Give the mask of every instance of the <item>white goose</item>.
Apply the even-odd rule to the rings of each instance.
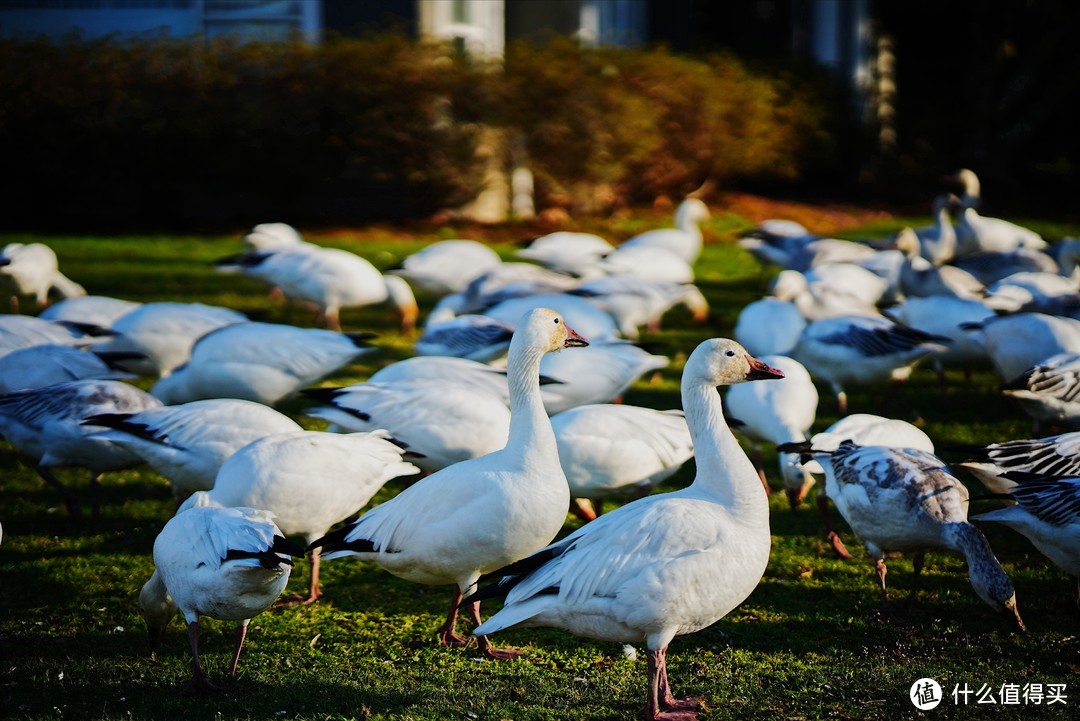
[[[898,324],[884,317],[873,316],[845,315],[814,321],[805,328],[793,356],[803,364],[815,379],[829,384],[836,395],[841,413],[845,413],[847,406],[845,387],[852,384],[872,384],[890,380],[906,380],[915,364],[927,355],[943,349],[949,338],[930,334]]]
[[[741,422],[738,432],[748,438],[754,446],[755,454],[754,462],[763,483],[768,491],[758,443],[777,444],[804,441],[816,418],[818,393],[809,373],[798,361],[783,355],[760,356],[761,361],[782,372],[785,377],[776,383],[735,385],[729,389],[725,398],[725,406],[730,415]],[[796,509],[814,483],[813,477],[799,465],[799,454],[781,452],[778,456],[780,474],[792,509]]]
[[[111,352],[131,352],[144,354],[145,359],[124,362],[123,366],[141,375],[154,376],[167,375],[188,361],[195,342],[208,332],[229,325],[248,322],[247,316],[227,308],[196,303],[166,302],[153,302],[140,305],[117,319],[109,328],[117,335],[98,345],[98,349]]]
[[[110,365],[112,354],[98,355],[91,351],[85,351],[67,345],[48,344],[19,349],[0,357],[0,394],[18,390],[42,388],[47,386],[76,380],[97,379],[108,379],[117,380],[132,376]]]
[[[116,413],[91,416],[82,423],[110,429],[101,434],[102,438],[128,450],[148,463],[152,468],[171,482],[174,497],[179,504],[192,492],[213,489],[215,478],[223,463],[240,448],[264,436],[301,431],[301,427],[289,417],[259,403],[236,399],[210,399],[177,405],[154,408],[134,413]]]
[[[1023,439],[978,446],[963,447],[957,450],[966,450],[971,458],[957,465],[967,469],[992,493],[1009,493],[1017,484],[1008,474],[1017,473],[1044,476],[1080,476],[1080,432],[1072,432],[1038,439]]]
[[[566,293],[543,293],[541,294],[507,299],[485,310],[484,315],[504,323],[514,325],[527,311],[540,307],[550,308],[567,317],[567,321],[574,328],[583,328],[580,332],[592,341],[614,338],[618,337],[618,326],[613,316],[588,299]]]
[[[335,524],[358,512],[388,480],[419,472],[418,468],[402,459],[405,450],[384,432],[343,434],[298,430],[294,432],[267,435],[239,449],[224,462],[209,493],[210,498],[224,506],[256,507],[270,512],[284,536],[303,536],[307,545],[321,537]],[[321,595],[319,580],[319,548],[312,551],[308,595],[292,599],[305,604],[314,602]]]
[[[692,440],[682,412],[677,410],[665,411],[620,404],[595,404],[576,407],[552,416],[551,421],[558,447],[560,461],[580,516],[589,520],[602,513],[604,499],[610,497],[642,497],[675,473],[693,454]]]
[[[959,203],[959,199],[950,193],[942,193],[934,198],[932,209],[934,220],[934,225],[914,229],[921,257],[934,265],[941,265],[949,262],[955,257],[957,242],[956,230],[951,219],[951,209]]]
[[[645,374],[669,366],[670,358],[651,353],[629,342],[611,340],[591,343],[587,348],[572,354],[557,354],[546,356],[541,363],[541,374],[552,382],[542,387],[542,397],[548,413],[553,415],[580,405],[612,402],[618,400],[629,387]]]
[[[791,355],[795,348],[807,323],[806,319],[794,304],[771,296],[768,296],[743,306],[736,321],[733,337],[755,356],[770,355]]]
[[[293,393],[354,362],[373,350],[365,343],[371,336],[363,333],[347,334],[316,328],[303,328],[274,323],[248,322],[219,328],[199,338],[192,348],[190,359],[185,364],[157,382],[150,392],[168,405],[210,398],[237,398],[272,405]]]
[[[451,467],[427,477],[361,516],[358,520],[314,543],[327,559],[354,554],[373,561],[396,576],[427,585],[456,584],[449,615],[440,630],[440,643],[458,646],[466,642],[454,632],[462,593],[472,593],[480,576],[529,555],[552,540],[565,521],[570,498],[568,484],[559,464],[556,442],[539,394],[539,365],[543,354],[586,343],[551,309],[535,309],[519,321],[509,354],[508,373],[512,409],[510,436],[504,449]],[[489,657],[502,658],[517,656],[516,650],[496,650],[484,636],[479,637],[480,650]],[[475,623],[480,623],[478,602],[469,606]]]
[[[385,366],[376,372],[367,380],[371,383],[394,383],[418,380],[432,380],[448,385],[476,388],[479,392],[495,394],[509,406],[509,395],[506,372],[483,363],[467,359],[444,356],[420,356],[402,360]]]
[[[579,278],[549,270],[530,263],[508,262],[494,267],[472,280],[460,294],[460,298],[455,304],[455,313],[481,313],[505,300],[545,294],[557,294],[571,289],[578,284]],[[519,315],[505,319],[510,323],[516,323]],[[453,298],[458,294],[453,294],[445,299]]]
[[[975,516],[972,520],[1000,522],[1027,537],[1039,551],[1073,578],[1073,602],[1080,608],[1080,477],[1027,476],[1018,478],[1019,483],[1009,491],[1015,505]]]
[[[1023,312],[1011,315],[990,317],[977,324],[965,324],[962,328],[974,334],[975,339],[983,344],[1000,379],[1007,383],[1012,381],[1032,367],[1052,356],[1063,353],[1080,353],[1080,321],[1038,313]]]
[[[502,263],[500,256],[488,246],[474,240],[447,240],[434,243],[405,258],[399,266],[388,270],[388,274],[400,276],[413,286],[430,293],[441,296],[463,291],[472,280]]]
[[[81,347],[92,345],[101,345],[102,337],[100,328],[83,329],[76,324],[48,321],[33,316],[13,315],[0,315],[0,356],[20,349],[49,344],[54,344]]]
[[[1008,252],[1020,247],[1039,249],[1048,245],[1037,232],[1002,219],[981,216],[973,206],[978,204],[981,198],[981,186],[975,173],[968,169],[960,169],[950,180],[959,184],[964,192],[960,200],[965,206],[956,224],[958,247],[957,255],[966,255],[978,252]]]
[[[1011,275],[1022,272],[1051,273],[1061,273],[1057,261],[1046,252],[1039,250],[1022,247],[1008,252],[981,252],[955,259],[952,264],[968,272],[985,285],[989,286]]]
[[[971,583],[978,596],[994,610],[1006,614],[1022,631],[1024,627],[1018,612],[1013,587],[982,533],[966,520],[969,496],[965,486],[948,471],[944,462],[931,453],[916,449],[881,446],[862,446],[845,440],[833,451],[810,450],[825,469],[827,493],[875,561],[883,611],[891,613],[887,599],[885,555],[890,552],[914,551],[915,584],[921,571],[925,551],[931,547],[958,551],[966,558]]]
[[[403,332],[411,332],[418,316],[418,309],[414,295],[404,279],[391,275],[383,275],[369,261],[343,249],[306,245],[299,248],[289,246],[284,249],[246,253],[219,261],[217,265],[224,270],[237,270],[279,289],[287,297],[311,303],[319,309],[321,319],[333,330],[340,330],[340,309],[388,303],[399,313]]]
[[[290,556],[302,555],[299,549],[286,541],[267,512],[248,508],[220,508],[201,493],[195,495],[163,528],[154,543],[155,572],[142,588],[139,598],[139,607],[148,627],[152,652],[160,645],[168,624],[179,609],[187,624],[192,656],[193,677],[184,693],[191,694],[219,691],[220,687],[211,683],[202,668],[199,657],[199,616],[239,622],[229,674],[235,676],[240,653],[250,620],[271,606],[285,588],[293,565]]]
[[[587,298],[614,318],[622,335],[627,338],[635,339],[639,337],[639,328],[646,326],[653,331],[658,330],[663,315],[677,305],[684,305],[691,313],[695,322],[702,324],[708,321],[709,305],[703,294],[695,285],[652,281],[633,276],[621,275],[591,279],[582,283],[569,293]]]
[[[304,241],[300,233],[291,225],[280,222],[271,222],[256,224],[250,232],[245,235],[243,241],[248,248],[255,251],[272,250],[305,245],[311,245]]]
[[[888,288],[888,281],[862,267],[846,263],[820,266],[805,274],[794,270],[782,270],[771,282],[771,295],[779,299],[792,302],[807,320],[816,320],[855,313],[870,315],[877,313],[877,305]]]
[[[766,568],[770,553],[769,504],[753,467],[726,424],[716,386],[783,376],[750,356],[734,341],[713,338],[700,344],[687,361],[682,378],[682,399],[697,458],[697,474],[691,486],[671,493],[655,494],[632,502],[602,516],[528,558],[495,573],[504,578],[473,597],[506,596],[505,607],[474,631],[484,635],[515,626],[552,626],[589,638],[622,643],[645,643],[648,650],[648,691],[644,718],[693,720],[701,699],[676,699],[671,691],[666,666],[666,648],[676,636],[699,631],[727,615],[753,592]]]
[[[74,323],[87,324],[104,328],[111,328],[117,319],[140,306],[140,303],[106,296],[86,295],[64,299],[50,306],[37,315],[40,319],[54,321],[69,321]]]
[[[24,244],[20,243],[10,243],[0,250],[0,278],[8,279],[14,288],[11,300],[13,314],[19,312],[18,301],[19,296],[29,295],[34,297],[38,307],[43,308],[48,304],[50,291],[54,290],[64,298],[86,295],[86,290],[60,272],[57,256],[51,248],[41,243]]]
[[[911,297],[885,311],[886,316],[905,325],[929,334],[949,338],[950,342],[946,348],[932,354],[931,359],[940,376],[945,366],[961,365],[968,369],[974,363],[988,360],[986,348],[962,328],[966,325],[981,322],[995,315],[992,309],[980,300],[943,296]]]
[[[703,248],[703,238],[699,223],[703,222],[711,217],[709,210],[705,203],[695,198],[689,198],[682,201],[675,211],[675,228],[666,228],[647,231],[633,237],[622,243],[619,247],[635,247],[640,246],[659,247],[675,254],[691,265],[696,262]]]
[[[1034,419],[1036,427],[1058,424],[1070,427],[1080,425],[1080,353],[1073,352],[1056,354],[1040,361],[1003,386],[1003,393],[1018,400],[1025,412]]]
[[[595,265],[595,270],[610,275],[626,275],[654,282],[686,284],[694,282],[695,276],[691,263],[672,251],[660,247],[645,245],[627,245],[623,244],[606,256]],[[587,270],[577,275],[587,275]]]
[[[536,262],[553,271],[573,275],[580,275],[595,267],[603,258],[615,250],[614,246],[602,237],[593,234],[580,232],[559,231],[535,238],[528,246],[517,251],[517,257]]]
[[[37,473],[48,483],[59,491],[71,516],[77,520],[81,515],[80,506],[74,494],[55,477],[52,468],[68,466],[80,467],[90,470],[93,516],[99,515],[98,486],[103,472],[131,467],[143,462],[138,456],[104,438],[102,427],[82,425],[81,421],[88,416],[106,413],[132,413],[161,406],[160,400],[132,386],[115,380],[80,380],[39,389],[18,391],[0,396],[0,434],[19,450],[35,459]]]
[[[905,259],[900,269],[899,281],[902,295],[912,297],[942,296],[975,299],[982,297],[984,289],[983,283],[966,271],[951,265],[935,265],[921,255],[919,239],[913,229],[906,227],[900,231],[895,240],[896,247],[903,252]]]
[[[414,349],[419,356],[443,356],[460,358],[483,362],[493,361],[505,356],[513,334],[513,326],[505,322],[484,315],[464,314],[443,320],[429,318],[423,333],[415,342]]]
[[[985,298],[987,305],[999,312],[1010,313],[1042,304],[1059,297],[1067,297],[1075,300],[1080,287],[1075,280],[1053,272],[1017,272],[999,280],[985,289]]]
[[[383,428],[421,456],[414,463],[426,472],[434,472],[455,464],[491,453],[505,447],[510,429],[510,411],[502,395],[462,385],[451,385],[441,380],[415,379],[395,382],[368,382],[342,388],[307,389],[303,394],[324,404],[305,411],[307,415],[329,421],[337,427],[353,432],[368,432]]]

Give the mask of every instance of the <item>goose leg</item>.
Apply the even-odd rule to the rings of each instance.
[[[92,519],[95,523],[100,521],[100,491],[102,474],[90,470],[90,483],[91,511]]]
[[[310,574],[309,591],[306,596],[299,594],[293,594],[280,600],[275,604],[275,608],[283,608],[298,605],[308,605],[314,602],[321,596],[319,578],[319,574],[321,554],[321,549],[317,548],[312,550],[310,558]]]
[[[213,693],[221,690],[222,688],[211,683],[201,667],[198,654],[199,632],[198,620],[188,623],[189,639],[192,651],[192,659],[193,677],[183,693],[185,695],[195,695]]]
[[[847,551],[846,547],[833,527],[830,514],[828,508],[828,498],[824,492],[820,492],[817,497],[817,505],[819,510],[819,514],[826,529],[826,538],[830,543],[838,556],[849,560],[853,558],[851,554]]]
[[[905,606],[910,606],[914,601],[918,586],[920,575],[924,565],[925,553],[921,551],[914,553],[913,560],[913,576],[912,585],[907,598],[905,602]]]
[[[237,627],[235,633],[235,644],[230,667],[229,675],[235,677],[239,658],[244,641],[246,637],[248,626],[250,619],[244,619]]]
[[[456,634],[456,626],[458,614],[458,608],[462,599],[462,594],[460,588],[455,585],[454,596],[451,604],[450,611],[444,623],[439,629],[439,644],[452,647],[465,645],[469,642],[465,638]]]
[[[901,621],[892,608],[887,599],[886,584],[885,580],[887,573],[887,568],[883,557],[875,560],[875,569],[878,580],[881,599],[881,613],[890,620],[896,622]]]
[[[62,484],[55,476],[50,468],[38,465],[35,469],[41,478],[58,491],[72,519],[78,521],[82,520],[82,511],[77,499],[73,491]]]
[[[511,660],[519,657],[523,654],[519,649],[510,647],[498,648],[494,647],[485,635],[477,636],[479,650],[487,657],[497,660]],[[479,626],[482,621],[479,608],[479,601],[469,604],[471,617],[475,625]]]
[[[847,399],[846,392],[842,390],[838,390],[836,394],[838,405],[839,412],[841,416],[846,415],[847,413]]]
[[[641,714],[643,718],[653,721],[694,721],[698,718],[696,711],[703,707],[703,699],[697,698],[676,699],[671,692],[666,667],[666,646],[660,649],[647,651],[647,662],[649,679],[647,703]]]

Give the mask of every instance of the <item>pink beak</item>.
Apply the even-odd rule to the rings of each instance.
[[[571,347],[583,347],[589,345],[588,341],[583,337],[567,325],[566,327],[567,333],[567,337],[564,343],[564,348]]]
[[[746,376],[746,380],[750,381],[754,380],[781,379],[785,377],[784,373],[778,369],[771,367],[759,360],[747,354],[746,357],[751,369]]]

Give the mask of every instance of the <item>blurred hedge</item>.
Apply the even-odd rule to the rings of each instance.
[[[814,156],[828,150],[827,113],[820,96],[789,79],[752,72],[731,57],[683,58],[664,51],[587,50],[565,41],[539,48],[516,44],[508,50],[504,68],[464,61],[437,47],[394,36],[340,41],[316,47],[299,44],[73,41],[66,43],[0,41],[0,146],[11,178],[3,222],[10,226],[74,225],[78,227],[241,225],[272,219],[325,224],[423,216],[441,208],[457,206],[476,195],[483,174],[475,155],[480,123],[504,128],[523,139],[537,180],[539,208],[555,203],[579,211],[598,211],[663,195],[679,196],[710,180],[724,182],[763,177],[797,178]]]

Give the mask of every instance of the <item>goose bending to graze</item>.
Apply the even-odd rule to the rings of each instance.
[[[1015,440],[981,446],[963,446],[956,449],[967,452],[970,458],[958,465],[968,470],[992,493],[1009,493],[1017,483],[1008,474],[1017,473],[1045,476],[1080,476],[1080,432],[1072,432],[1043,438]]]
[[[639,335],[639,328],[645,326],[654,331],[658,330],[662,316],[676,305],[684,305],[691,313],[695,322],[704,323],[708,320],[709,308],[707,300],[695,285],[652,281],[632,276],[605,276],[583,282],[569,293],[587,298],[614,318],[622,335],[635,340]]]
[[[11,304],[13,313],[19,313],[19,296],[32,295],[40,309],[48,304],[50,291],[54,290],[64,298],[86,295],[86,290],[60,272],[57,256],[51,248],[41,243],[24,244],[20,243],[9,243],[0,252],[0,277],[9,280],[12,286]]]
[[[156,383],[150,392],[168,405],[210,398],[239,398],[270,405],[352,363],[372,350],[366,342],[372,335],[364,333],[344,333],[316,328],[303,328],[274,323],[248,322],[219,328],[201,337],[194,345],[187,363]]]
[[[546,269],[530,263],[508,262],[493,267],[471,281],[461,293],[461,297],[455,305],[455,313],[480,313],[506,300],[539,295],[555,295],[571,289],[577,285],[580,280],[576,277]],[[520,315],[505,319],[510,323],[515,323]]]
[[[1080,425],[1080,353],[1073,352],[1053,355],[1037,363],[1003,386],[1003,393],[1018,400],[1025,412],[1034,419],[1036,426],[1058,424],[1073,427]]]
[[[42,345],[64,345],[78,347],[93,345],[100,345],[108,333],[105,329],[60,321],[48,321],[33,316],[11,315],[0,315],[0,357],[16,350]]]
[[[414,379],[395,382],[368,382],[342,388],[307,389],[303,394],[323,404],[306,411],[307,415],[327,420],[339,427],[354,432],[368,432],[383,428],[421,456],[414,463],[426,472],[434,472],[455,464],[489,454],[505,447],[510,429],[510,411],[503,395],[463,385],[448,385],[442,380]]]
[[[248,508],[224,508],[216,506],[203,492],[194,496],[164,527],[155,541],[153,552],[155,571],[140,591],[139,606],[147,625],[152,653],[160,646],[167,626],[179,608],[186,622],[192,654],[193,677],[186,689],[187,695],[221,690],[205,675],[199,658],[199,618],[203,616],[238,622],[229,675],[235,676],[239,657],[251,618],[268,609],[280,595],[288,581],[292,565],[291,557],[304,554],[285,539],[267,511]]]
[[[1080,320],[1058,317],[1040,313],[1023,312],[1011,315],[990,317],[977,324],[965,324],[962,328],[974,334],[975,339],[983,344],[1000,379],[1005,382],[1012,381],[1032,367],[1052,356],[1062,353],[1080,353]]]
[[[213,330],[234,324],[248,322],[247,316],[227,308],[196,303],[166,302],[153,302],[140,305],[117,319],[110,328],[115,335],[99,345],[97,349],[112,352],[131,352],[144,354],[145,360],[124,361],[123,366],[141,375],[154,376],[167,375],[189,360],[193,346],[199,338]]]
[[[572,354],[558,354],[546,356],[541,363],[542,376],[554,382],[542,386],[542,397],[548,413],[552,415],[580,405],[612,402],[620,398],[629,387],[646,373],[667,367],[671,361],[667,357],[651,353],[627,341],[608,340],[593,343],[587,348]]]
[[[357,521],[314,542],[311,548],[322,548],[325,560],[353,554],[369,559],[400,578],[431,585],[456,584],[449,615],[440,630],[440,643],[459,646],[467,642],[455,632],[459,604],[463,595],[473,592],[480,576],[524,558],[551,541],[564,523],[570,500],[569,487],[560,465],[555,437],[540,397],[539,371],[542,355],[565,348],[586,345],[586,341],[564,323],[562,316],[548,308],[530,310],[518,323],[507,360],[511,403],[511,425],[506,447],[485,456],[457,464],[425,478],[360,517]],[[513,649],[498,650],[482,634],[479,638],[480,651],[491,658],[510,658],[519,654]],[[480,623],[479,603],[469,604],[474,622]]]
[[[978,596],[994,610],[1006,614],[1022,631],[1024,627],[1017,609],[1013,585],[999,563],[982,533],[967,521],[969,494],[964,485],[949,472],[944,462],[931,453],[916,449],[881,446],[862,446],[844,439],[833,452],[813,448],[809,451],[824,466],[827,493],[875,561],[883,611],[891,613],[886,594],[886,572],[885,555],[890,552],[914,551],[915,577],[912,593],[922,567],[926,549],[939,548],[960,552],[966,559],[971,583]]]
[[[781,300],[791,301],[808,321],[856,313],[871,315],[877,313],[877,305],[888,288],[888,281],[872,272],[859,266],[848,264],[831,264],[817,268],[805,274],[794,270],[782,270],[771,282],[771,295]]]
[[[37,315],[40,319],[54,321],[65,321],[107,328],[111,328],[117,319],[140,306],[140,303],[106,296],[86,295],[64,299],[50,306]]]
[[[693,454],[692,440],[682,412],[677,410],[665,411],[620,404],[594,404],[576,407],[552,416],[551,421],[559,451],[559,457],[580,515],[591,520],[601,513],[604,499],[610,497],[643,497],[659,484],[674,474]]]
[[[174,497],[178,503],[194,492],[213,489],[215,478],[223,463],[240,448],[267,435],[288,433],[303,430],[293,419],[262,404],[240,399],[212,399],[149,409],[134,413],[114,413],[89,416],[82,424],[106,428],[101,437],[135,454],[171,482]]]
[[[634,247],[641,246],[662,248],[677,255],[691,265],[696,262],[703,248],[703,238],[699,224],[712,217],[705,203],[695,198],[689,198],[682,201],[676,209],[675,218],[676,227],[651,230],[635,236],[622,243],[619,247]]]
[[[1073,474],[1069,477],[1013,474],[1014,485],[1007,494],[1016,504],[972,517],[977,521],[990,521],[1000,523],[1026,536],[1039,551],[1073,578],[1072,601],[1080,609],[1080,479]]]
[[[731,340],[713,339],[701,343],[688,359],[682,377],[682,400],[695,450],[697,474],[689,488],[636,500],[600,517],[565,538],[493,574],[502,578],[465,601],[505,595],[505,607],[474,631],[485,635],[516,626],[551,626],[593,639],[647,645],[649,681],[644,718],[691,720],[702,703],[699,698],[675,699],[667,675],[666,650],[673,637],[701,630],[727,615],[755,589],[765,570],[770,554],[769,505],[754,468],[725,423],[717,386],[780,377],[782,373],[749,356],[741,346]]]
[[[792,302],[768,296],[743,307],[736,321],[734,336],[754,356],[770,355],[790,355],[794,350],[808,322]]]
[[[544,294],[507,299],[484,311],[484,315],[504,323],[513,324],[526,312],[537,307],[548,307],[567,317],[567,321],[574,328],[582,328],[581,333],[592,340],[612,339],[618,337],[618,325],[611,315],[589,299],[566,293]]]
[[[59,491],[71,516],[77,520],[81,515],[80,505],[72,491],[62,484],[53,473],[53,468],[71,466],[90,470],[93,511],[95,517],[99,514],[98,489],[101,473],[132,467],[141,463],[141,458],[104,437],[104,427],[80,424],[85,417],[106,413],[135,413],[162,405],[156,398],[126,383],[112,380],[79,380],[38,389],[18,391],[0,396],[0,434],[19,450],[35,459],[37,473],[48,483]]]
[[[443,356],[460,358],[483,362],[489,362],[505,356],[513,334],[514,329],[512,325],[485,315],[465,314],[447,319],[429,319],[423,334],[415,341],[414,350],[419,356]]]
[[[785,444],[789,451],[802,453],[802,467],[816,476],[822,476],[826,473],[820,462],[804,454],[812,447],[824,451],[835,451],[844,440],[863,446],[884,446],[922,450],[928,453],[935,453],[934,443],[925,432],[908,422],[872,414],[852,414],[842,418],[821,432],[814,435],[809,442]],[[834,528],[828,508],[828,497],[826,489],[822,486],[819,490],[816,502],[822,522],[826,530],[825,538],[831,545],[838,556],[848,559],[852,558]]]
[[[307,545],[323,536],[335,524],[358,512],[386,482],[394,478],[418,473],[419,469],[401,458],[407,452],[385,432],[343,434],[298,430],[290,433],[267,435],[239,449],[224,462],[209,492],[210,498],[226,507],[244,506],[264,509],[272,514],[282,534],[288,537],[303,536]],[[321,596],[319,580],[319,549],[312,551],[310,584],[307,595],[291,599],[307,605]]]
[[[495,251],[482,243],[471,240],[448,240],[435,243],[405,258],[398,267],[388,269],[387,274],[401,276],[413,286],[439,296],[463,291],[472,280],[502,263],[501,259]]]
[[[130,355],[124,354],[118,359],[115,354],[105,353],[97,354],[90,350],[83,350],[65,345],[48,344],[19,349],[0,357],[0,394],[18,390],[42,388],[48,386],[77,380],[104,379],[118,380],[128,378],[131,374],[119,370],[111,364],[114,360],[128,359]]]
[[[321,318],[331,330],[341,330],[340,309],[388,303],[399,313],[403,332],[411,332],[419,315],[414,295],[404,279],[390,275],[384,276],[370,262],[351,252],[341,249],[308,245],[303,247],[247,253],[221,260],[216,264],[221,269],[236,270],[280,289],[287,297],[311,303],[318,308]]]
[[[480,362],[466,359],[443,356],[420,356],[402,360],[383,367],[367,380],[371,383],[392,383],[425,380],[437,381],[447,386],[461,386],[475,389],[479,392],[495,394],[509,406],[509,395],[506,372]],[[541,378],[541,384],[546,379]]]
[[[803,364],[815,379],[829,384],[836,395],[841,413],[845,413],[847,407],[845,387],[852,384],[871,384],[891,380],[906,380],[915,364],[931,353],[942,350],[949,341],[947,337],[930,334],[899,324],[880,316],[845,315],[814,321],[805,328],[793,356]]]
[[[779,444],[806,440],[808,433],[816,418],[818,393],[809,373],[799,362],[789,357],[773,355],[760,357],[761,361],[784,373],[784,378],[776,383],[735,385],[729,389],[725,398],[725,406],[729,413],[743,423],[737,430],[754,444],[756,467],[763,483],[768,491],[758,443]],[[813,477],[799,465],[799,454],[779,453],[778,458],[780,475],[792,509],[796,510],[814,482]]]
[[[615,250],[614,246],[602,237],[590,233],[558,231],[534,239],[528,246],[517,251],[516,256],[539,263],[550,270],[571,275],[580,275],[596,266],[603,258]]]

